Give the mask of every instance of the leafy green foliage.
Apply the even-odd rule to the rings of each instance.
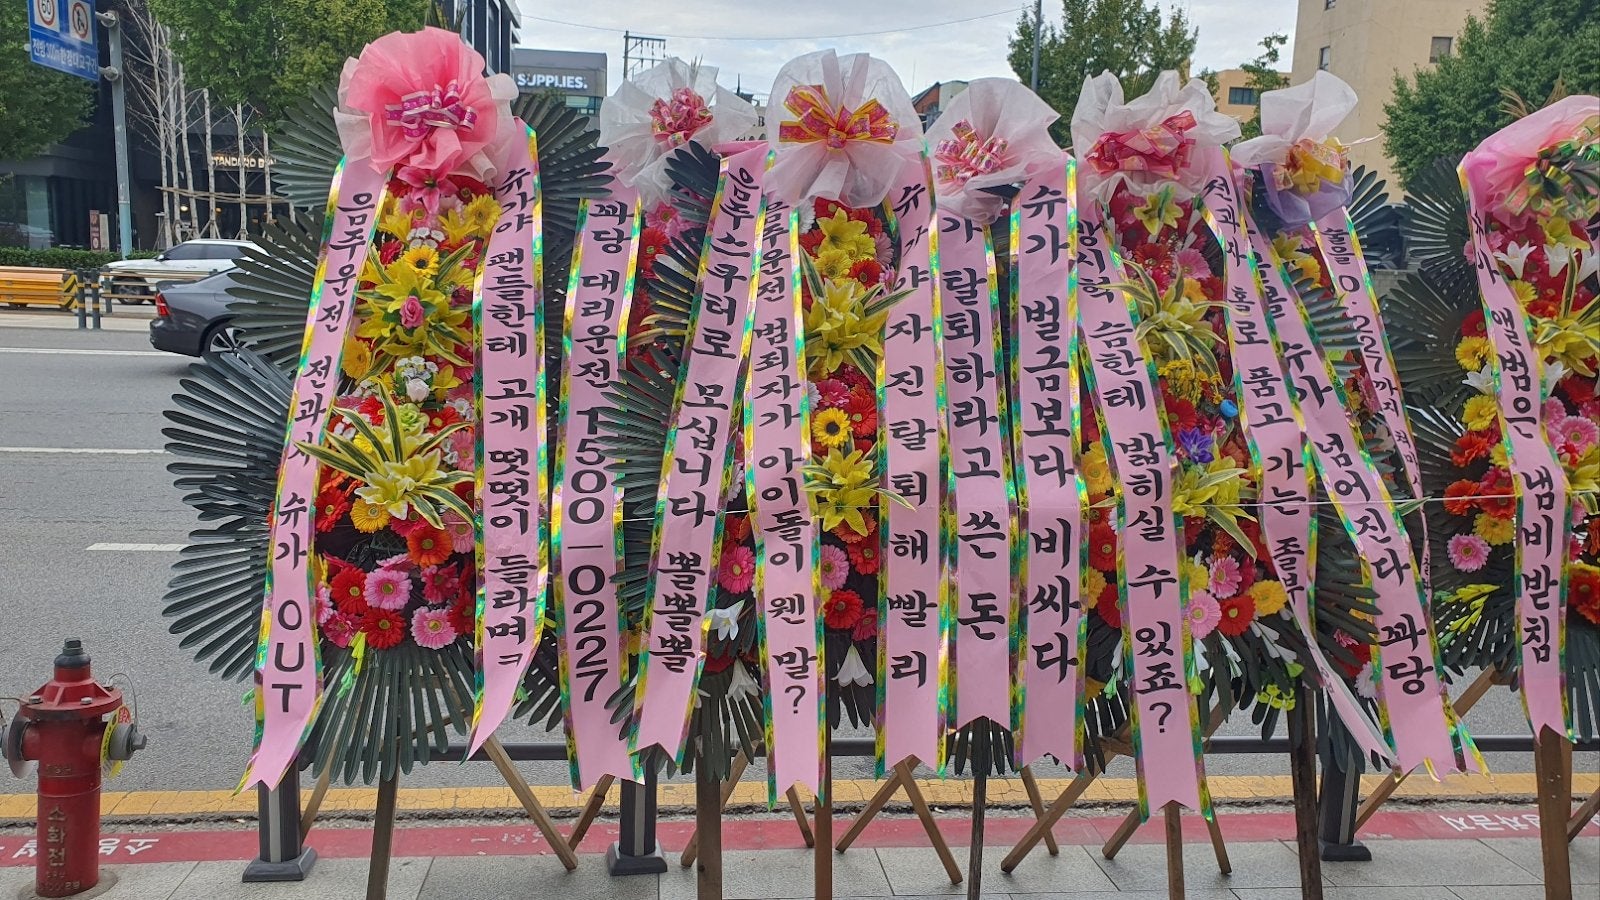
[[[1267,91],[1289,87],[1290,78],[1278,69],[1281,56],[1281,48],[1288,43],[1288,35],[1281,33],[1266,35],[1261,41],[1262,53],[1252,60],[1241,64],[1240,68],[1250,76],[1245,86],[1256,90],[1258,97]],[[1241,123],[1241,139],[1249,139],[1261,135],[1259,102],[1256,111],[1249,119]]]
[[[159,21],[174,31],[173,47],[192,88],[209,89],[214,99],[228,105],[240,103],[251,105],[274,122],[300,98],[336,77],[346,58],[356,55],[371,40],[395,30],[416,30],[424,24],[432,5],[428,0],[272,0],[148,0]]]
[[[1406,184],[1439,156],[1458,158],[1513,119],[1511,113],[1501,108],[1503,88],[1527,98],[1546,98],[1560,80],[1571,94],[1593,94],[1600,86],[1600,0],[1492,0],[1484,18],[1470,18],[1456,43],[1454,54],[1430,69],[1396,76],[1394,100],[1385,105],[1385,149]]]
[[[1183,12],[1175,8],[1164,14],[1160,4],[1143,0],[1062,0],[1063,22],[1061,27],[1046,23],[1041,33],[1038,94],[1062,116],[1051,131],[1063,145],[1070,140],[1068,125],[1086,77],[1109,71],[1118,77],[1128,98],[1146,93],[1161,70],[1172,69],[1187,73],[1198,35]],[[1025,12],[1009,44],[1008,61],[1024,84],[1030,82],[1034,28],[1031,12]]]
[[[120,258],[120,254],[110,251],[98,251],[63,248],[34,249],[11,247],[0,247],[0,266],[76,269],[96,269]],[[135,259],[155,257],[155,251],[136,251],[129,256]],[[0,97],[0,105],[5,101]],[[1,114],[4,106],[0,106]]]
[[[87,81],[52,70],[31,61],[28,49],[28,2],[9,2],[0,7],[0,121],[6,124],[0,131],[0,159],[25,159],[35,155],[49,145],[62,140],[83,125],[93,105],[94,89]]]

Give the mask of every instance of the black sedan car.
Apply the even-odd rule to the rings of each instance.
[[[234,285],[231,271],[224,271],[193,282],[175,282],[162,285],[155,297],[156,317],[150,323],[150,342],[155,349],[192,356],[200,356],[232,351],[238,348],[237,334],[231,323],[232,315],[226,305],[232,300],[225,291]]]

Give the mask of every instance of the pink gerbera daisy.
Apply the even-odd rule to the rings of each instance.
[[[821,550],[819,574],[822,586],[829,590],[835,590],[840,588],[844,585],[849,572],[849,564],[847,552],[833,545],[825,545]]]
[[[454,601],[459,595],[462,587],[459,567],[452,563],[447,565],[426,567],[421,572],[424,600],[431,605],[443,605]]]
[[[369,606],[381,609],[394,610],[403,609],[411,600],[412,588],[410,576],[406,572],[391,568],[384,567],[369,573],[366,581],[365,596]]]
[[[1193,593],[1189,599],[1188,618],[1192,636],[1196,639],[1202,639],[1214,631],[1221,618],[1220,604],[1210,592],[1201,590]]]
[[[718,577],[718,582],[722,589],[735,593],[742,593],[748,591],[753,583],[754,571],[754,555],[749,547],[741,545],[723,548]]]
[[[320,626],[322,637],[340,648],[348,648],[357,630],[360,618],[341,613],[336,613]]]
[[[337,610],[332,600],[331,589],[326,583],[317,588],[313,601],[317,624],[324,624]]]
[[[1209,589],[1214,596],[1231,597],[1236,593],[1240,586],[1241,578],[1239,563],[1231,557],[1223,556],[1214,560],[1209,568],[1211,575]]]
[[[1490,550],[1490,545],[1485,539],[1477,535],[1456,535],[1448,541],[1448,551],[1451,563],[1462,572],[1472,572],[1480,570],[1487,563]]]
[[[452,549],[455,553],[467,553],[473,551],[475,542],[474,524],[463,519],[459,515],[447,512],[442,517],[442,522],[451,539]],[[469,433],[472,429],[466,429]]]
[[[1565,416],[1550,427],[1552,442],[1558,446],[1569,445],[1574,455],[1580,455],[1600,441],[1600,426],[1586,418],[1579,416]]]
[[[419,646],[429,649],[441,649],[457,639],[458,634],[450,621],[450,612],[449,608],[421,607],[413,615],[411,625],[411,634],[413,639]]]

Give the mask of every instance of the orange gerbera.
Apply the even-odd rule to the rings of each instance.
[[[406,535],[408,554],[414,563],[420,567],[440,565],[448,561],[453,551],[450,536],[445,532],[424,523],[419,523]]]

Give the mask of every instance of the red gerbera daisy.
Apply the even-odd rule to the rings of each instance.
[[[1448,513],[1455,515],[1471,515],[1478,504],[1476,498],[1480,488],[1479,483],[1468,479],[1463,479],[1450,484],[1445,491],[1444,507]]]
[[[1487,337],[1484,311],[1480,308],[1475,310],[1464,318],[1461,329],[1463,335],[1469,337]]]
[[[868,388],[856,387],[850,390],[844,404],[844,410],[849,419],[853,434],[858,438],[873,438],[876,434],[878,422],[875,396]]]
[[[857,624],[861,617],[863,608],[863,601],[859,594],[849,589],[840,589],[832,592],[824,604],[825,623],[828,628],[836,630],[851,629]]]
[[[354,616],[364,615],[369,608],[365,598],[365,589],[366,573],[357,567],[345,567],[330,583],[330,592],[332,600],[341,612]]]
[[[668,239],[665,232],[655,227],[646,227],[641,232],[638,261],[638,272],[641,277],[648,278],[654,277],[653,267],[656,258],[666,247]]]
[[[375,649],[389,649],[399,644],[404,638],[406,631],[406,620],[398,611],[375,608],[369,608],[362,619],[361,630],[366,636],[367,645]]]
[[[1480,431],[1468,431],[1456,440],[1451,457],[1453,464],[1459,467],[1464,467],[1477,460],[1487,458],[1492,450],[1493,443],[1488,432]]]
[[[1569,570],[1568,601],[1574,611],[1595,625],[1600,625],[1600,573],[1590,566],[1574,566]]]
[[[451,538],[447,533],[424,522],[421,522],[406,535],[408,556],[419,567],[437,566],[447,562],[453,552]]]
[[[864,533],[856,532],[851,526],[843,522],[836,526],[831,533],[847,545],[851,545],[870,538],[876,539],[877,523],[876,517],[863,511],[862,516],[868,530]]]
[[[439,430],[460,421],[460,415],[453,406],[444,406],[429,413],[429,424],[432,429]]]
[[[1122,612],[1117,604],[1117,590],[1115,585],[1108,584],[1103,590],[1093,610],[1111,627],[1120,629],[1122,624]]]
[[[325,533],[335,528],[351,507],[348,493],[333,486],[327,486],[320,491],[316,499],[316,516],[315,525],[316,531]]]
[[[1221,619],[1216,628],[1225,635],[1235,637],[1244,634],[1254,617],[1255,606],[1254,599],[1247,595],[1241,594],[1221,602]]]
[[[1089,538],[1090,564],[1095,568],[1105,572],[1113,571],[1116,566],[1117,548],[1115,531],[1109,524],[1091,525]]]
[[[853,570],[861,575],[871,575],[877,573],[881,566],[881,556],[876,542],[862,541],[846,546]]]
[[[470,636],[475,635],[476,607],[475,594],[465,591],[458,601],[451,606],[449,620],[452,627],[458,634]]]

